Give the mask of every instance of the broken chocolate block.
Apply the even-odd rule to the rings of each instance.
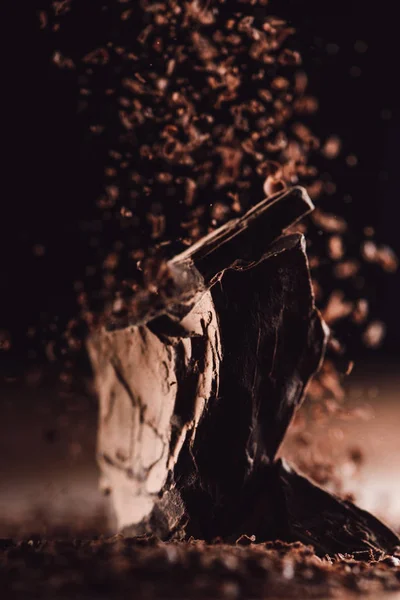
[[[374,519],[348,503],[341,502],[274,460],[294,412],[302,401],[307,384],[318,369],[324,354],[328,332],[314,304],[304,239],[300,234],[285,235],[286,229],[314,208],[303,189],[296,188],[260,203],[241,218],[228,223],[168,262],[147,265],[144,289],[134,297],[128,311],[110,315],[108,326],[92,334],[88,343],[100,401],[98,459],[105,486],[112,491],[119,527],[135,535],[152,532],[164,538],[192,535],[208,540],[218,536],[231,540],[243,533],[254,535],[258,541],[272,539],[301,540],[314,543],[320,552],[361,551],[368,547],[387,550],[398,542],[397,537]]]

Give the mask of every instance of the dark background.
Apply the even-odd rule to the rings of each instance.
[[[354,153],[358,159],[357,167],[339,172],[334,179],[343,194],[349,194],[352,200],[348,208],[353,226],[371,225],[376,229],[377,241],[389,244],[396,252],[400,252],[399,226],[400,214],[397,179],[398,159],[398,147],[400,140],[400,97],[398,75],[398,67],[400,56],[398,24],[395,5],[387,0],[368,3],[357,0],[342,2],[327,1],[323,2],[290,0],[279,3],[288,19],[293,21],[298,31],[297,38],[301,47],[312,90],[320,101],[320,112],[315,126],[319,136],[336,131],[343,141],[343,156]],[[388,326],[386,339],[380,351],[382,357],[400,356],[400,273],[395,275],[380,277],[373,284],[376,301],[375,314],[385,320]]]
[[[58,315],[62,319],[72,308],[75,294],[72,283],[84,272],[86,264],[82,237],[77,234],[77,221],[88,216],[101,187],[101,148],[89,142],[86,118],[78,112],[78,84],[73,78],[50,63],[55,41],[40,30],[34,12],[45,4],[36,0],[30,3],[30,12],[23,13],[19,4],[9,21],[12,40],[6,60],[7,84],[5,94],[8,108],[3,109],[3,181],[1,229],[0,328],[11,331],[13,352],[1,355],[1,362],[22,363],[29,350],[26,340],[27,328]],[[323,138],[331,133],[337,133],[343,140],[342,162],[332,166],[333,179],[338,183],[339,207],[360,231],[364,225],[373,225],[377,232],[376,239],[400,251],[398,233],[400,213],[397,183],[398,146],[400,141],[400,118],[397,74],[400,55],[396,4],[387,0],[368,4],[361,0],[350,0],[345,3],[309,0],[276,0],[271,3],[273,12],[288,19],[297,29],[297,45],[302,53],[312,92],[319,98],[321,108],[312,128]],[[400,275],[388,275],[371,282],[376,298],[374,314],[387,322],[388,334],[380,356],[395,358],[400,352]],[[89,21],[77,37],[76,45],[85,44],[91,34]],[[358,165],[351,169],[344,168],[344,159],[349,153],[358,156]],[[342,203],[345,195],[351,196],[351,202]]]

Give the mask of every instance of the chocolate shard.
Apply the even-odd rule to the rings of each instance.
[[[285,516],[290,537],[313,545],[317,553],[322,554],[350,553],[355,554],[369,553],[372,558],[383,552],[390,554],[399,543],[399,538],[393,531],[369,513],[359,508],[350,501],[342,500],[327,492],[296,472],[283,461],[279,461],[276,466],[280,489],[284,500]]]
[[[399,543],[399,538],[392,530],[366,511],[362,510],[349,501],[343,500],[326,491],[299,473],[283,459],[279,459],[272,463],[259,465],[242,495],[241,502],[236,511],[236,520],[233,527],[226,534],[227,541],[234,542],[243,530],[256,536],[257,542],[279,540],[289,543],[297,541],[313,546],[316,553],[321,556],[350,555],[357,560],[368,560],[380,558],[384,554],[392,554]]]
[[[247,494],[247,487],[262,464],[273,461],[295,410],[301,402],[306,385],[319,366],[325,347],[327,332],[314,305],[303,236],[291,235],[280,239],[255,262],[237,262],[233,268],[226,271],[220,285],[212,287],[213,299],[219,319],[219,329],[223,354],[220,369],[219,394],[209,400],[208,409],[199,424],[188,458],[193,457],[193,464],[198,476],[198,485],[182,492],[189,510],[196,518],[203,533],[207,537],[224,534],[236,526],[238,508]]]
[[[240,218],[232,220],[202,239],[170,262],[175,265],[181,265],[190,260],[202,275],[206,284],[210,285],[216,281],[226,269],[235,265],[236,261],[252,260],[256,257],[260,258],[266,252],[267,248],[291,226],[303,218],[315,208],[303,187],[294,187],[289,190],[266,199],[255,206]]]
[[[244,533],[256,535],[258,541],[270,539],[300,539],[316,544],[320,552],[335,552],[348,543],[348,550],[365,549],[365,530],[374,547],[386,549],[392,540],[383,525],[350,504],[339,501],[274,460],[296,408],[300,405],[307,385],[323,358],[328,332],[314,304],[304,239],[301,235],[285,235],[285,229],[313,208],[304,191],[295,189],[256,206],[243,217],[220,228],[172,260],[148,269],[143,290],[137,296],[125,321],[114,315],[110,326],[94,331],[88,342],[100,403],[98,443],[98,460],[105,486],[112,491],[119,527],[130,534],[154,533],[163,538],[193,534],[206,540],[218,536],[234,540]],[[339,541],[334,537],[336,525],[342,532]],[[312,521],[311,512],[319,516]]]
[[[243,525],[251,530],[256,529],[260,538],[268,539],[272,536],[288,542],[297,541],[312,545],[318,555],[351,554],[362,561],[379,557],[384,553],[391,554],[399,543],[399,538],[393,531],[369,513],[359,508],[351,502],[339,498],[326,491],[295,471],[296,470],[281,459],[272,465],[268,465],[257,474],[258,483],[254,484],[251,516]],[[274,516],[274,522],[270,516],[271,512]]]
[[[131,302],[128,315],[109,314],[107,330],[121,329],[130,325],[143,325],[160,316],[167,314],[169,318],[179,321],[187,315],[206,291],[238,260],[244,260],[251,256],[261,256],[271,244],[291,226],[312,211],[314,207],[305,190],[300,187],[296,187],[262,201],[240,218],[232,220],[203,238],[189,248],[166,263],[157,264],[156,269],[150,260],[145,267],[145,288],[137,293]]]

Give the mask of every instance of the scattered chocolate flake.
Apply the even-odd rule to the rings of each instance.
[[[72,0],[58,0],[53,2],[52,3],[53,8],[56,16],[63,15],[64,15],[71,10],[71,4]]]
[[[311,115],[315,113],[319,108],[319,104],[317,98],[310,96],[304,96],[294,101],[294,108],[295,112],[299,115]]]
[[[47,11],[41,10],[38,13],[39,20],[41,29],[45,29],[47,27],[48,23],[48,16],[46,12]]]
[[[369,312],[369,308],[368,301],[365,299],[359,299],[356,303],[354,310],[352,314],[352,317],[355,323],[360,324],[365,322],[368,316]]]
[[[337,279],[347,279],[353,277],[357,274],[360,269],[360,265],[358,261],[354,260],[346,260],[335,265],[334,269],[334,273]]]
[[[377,261],[380,266],[387,272],[392,273],[396,272],[398,268],[398,259],[395,253],[390,247],[386,246],[381,246],[378,250]]]
[[[74,62],[69,58],[62,55],[60,51],[56,51],[53,56],[53,61],[59,68],[74,69],[75,67]]]
[[[366,226],[363,231],[365,236],[368,237],[372,237],[375,235],[375,231],[373,227],[371,226]]]
[[[322,149],[323,155],[330,160],[335,158],[339,155],[341,148],[341,139],[336,136],[332,136],[327,139]]]
[[[10,350],[11,346],[11,337],[9,332],[5,330],[0,330],[0,352],[2,351],[6,351]]]
[[[354,167],[358,164],[358,160],[356,156],[352,154],[346,157],[346,162],[349,167]]]
[[[244,546],[248,546],[255,542],[256,540],[256,536],[254,535],[250,536],[246,535],[241,535],[236,541],[236,545]]]
[[[361,251],[364,259],[371,263],[375,263],[382,267],[386,272],[395,272],[398,267],[398,259],[392,249],[386,246],[378,246],[373,240],[367,240],[362,245]]]
[[[325,307],[322,311],[323,318],[328,325],[333,323],[350,315],[353,309],[353,303],[345,300],[345,296],[343,292],[337,290],[332,293]]]
[[[335,261],[341,260],[344,257],[345,251],[343,240],[341,236],[337,235],[332,235],[328,240],[328,250],[330,258]]]
[[[32,250],[34,255],[37,257],[42,257],[44,256],[46,251],[45,247],[41,244],[35,244]]]
[[[94,50],[82,58],[83,63],[98,65],[106,65],[110,59],[108,50],[104,48],[99,48]]]
[[[319,209],[317,209],[313,212],[312,219],[316,225],[325,231],[329,233],[344,233],[347,229],[347,224],[344,219],[336,215],[326,213]]]
[[[368,326],[363,335],[363,340],[366,346],[373,348],[377,347],[381,344],[385,334],[386,329],[384,323],[377,321],[372,321]]]

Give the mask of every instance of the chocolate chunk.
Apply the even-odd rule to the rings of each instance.
[[[391,531],[367,513],[330,495],[276,460],[277,452],[296,409],[303,399],[306,386],[319,367],[325,351],[329,331],[314,305],[304,238],[299,234],[284,235],[286,229],[313,208],[304,191],[297,188],[260,203],[240,219],[231,221],[168,262],[150,261],[146,267],[143,290],[135,296],[123,320],[112,314],[111,325],[93,333],[88,343],[100,400],[98,458],[106,486],[112,490],[119,527],[133,535],[152,533],[164,538],[193,535],[210,541],[218,537],[234,542],[243,534],[254,535],[258,541],[277,539],[312,543],[321,554],[391,550],[400,541]]]
[[[368,512],[360,509],[351,502],[338,498],[315,485],[310,481],[297,473],[284,462],[280,461],[275,465],[279,487],[284,508],[284,519],[287,524],[289,538],[313,545],[317,554],[323,554],[351,553],[355,555],[367,552],[372,556],[378,555],[383,552],[391,554],[398,543],[398,536],[390,529]]]
[[[273,460],[294,413],[301,402],[306,384],[318,368],[325,347],[326,331],[313,304],[303,240],[299,235],[283,237],[256,263],[241,263],[226,271],[220,285],[211,290],[219,319],[222,353],[218,394],[209,400],[208,409],[200,423],[190,450],[198,476],[200,501],[190,486],[186,502],[201,524],[201,530],[206,537],[228,533],[242,517],[240,513],[242,500],[247,497],[247,486],[252,484],[252,478],[262,464]],[[186,497],[186,489],[181,493]]]

